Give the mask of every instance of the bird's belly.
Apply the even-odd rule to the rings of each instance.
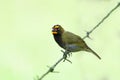
[[[66,49],[69,51],[74,52],[81,51],[82,49],[83,48],[79,46],[74,44],[68,44],[70,45],[66,45]]]

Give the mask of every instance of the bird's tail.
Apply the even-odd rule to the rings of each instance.
[[[94,55],[100,59],[102,58],[95,52],[90,48],[88,47],[86,51],[93,53]]]

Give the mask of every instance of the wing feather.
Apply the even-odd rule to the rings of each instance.
[[[79,44],[79,46],[84,47],[88,46],[86,44],[81,37],[70,32],[66,31],[65,31],[62,36],[63,42],[67,44]]]

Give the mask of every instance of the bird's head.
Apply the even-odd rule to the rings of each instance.
[[[53,35],[57,35],[60,34],[61,35],[64,31],[64,29],[60,26],[62,25],[54,25],[52,28],[52,33]]]

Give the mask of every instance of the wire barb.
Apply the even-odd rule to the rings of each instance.
[[[94,27],[93,26],[93,30],[92,28],[89,32],[86,32],[86,36],[83,37],[83,39],[88,38],[90,38],[90,34],[97,28],[101,25],[100,24],[104,22],[104,20],[108,18],[113,11],[117,9],[120,5],[120,1],[107,15]]]

